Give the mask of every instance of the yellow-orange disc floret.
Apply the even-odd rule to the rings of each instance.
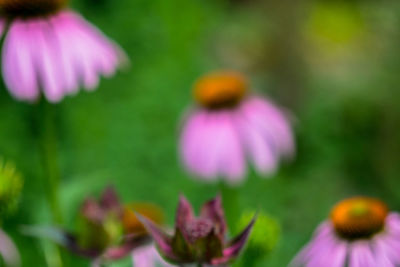
[[[134,204],[128,205],[124,207],[123,218],[123,227],[126,234],[132,234],[140,236],[141,235],[145,235],[147,232],[145,228],[135,215],[135,211],[136,212],[149,219],[157,224],[163,224],[164,218],[162,211],[156,205],[145,203],[140,204]]]
[[[0,8],[1,12],[4,16],[11,17],[19,17],[24,18],[26,17],[47,16],[57,12],[65,6],[68,0],[0,0]]]
[[[197,102],[201,105],[207,108],[213,109],[220,108],[226,108],[233,107],[239,103],[243,98],[246,95],[248,86],[247,81],[244,76],[239,73],[233,72],[220,72],[216,73],[213,73],[205,76],[198,81],[197,82],[194,87],[194,95]]]
[[[386,204],[377,199],[362,197],[355,197],[343,201],[337,204],[333,209],[331,213],[331,220],[337,233],[344,238],[349,239],[355,239],[368,238],[384,229],[385,221],[388,214],[388,209]]]

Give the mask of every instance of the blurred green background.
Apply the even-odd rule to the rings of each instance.
[[[294,161],[283,166],[275,176],[265,180],[252,172],[245,183],[237,191],[241,211],[255,210],[260,208],[278,219],[283,230],[278,246],[256,266],[286,266],[299,249],[307,242],[318,223],[326,218],[332,205],[343,198],[355,195],[377,196],[387,202],[393,210],[400,209],[399,179],[400,139],[400,30],[400,2],[396,0],[369,1],[365,0],[322,1],[258,0],[74,0],[71,5],[123,47],[131,60],[130,68],[101,83],[99,89],[93,93],[82,92],[56,106],[59,141],[60,164],[62,173],[61,200],[67,228],[73,230],[76,225],[76,213],[81,202],[87,195],[97,195],[107,184],[113,184],[126,202],[149,201],[159,204],[165,211],[169,224],[173,223],[179,193],[184,193],[197,207],[219,191],[218,184],[203,184],[189,178],[180,165],[177,149],[180,121],[185,110],[192,102],[190,90],[194,80],[207,71],[223,68],[240,70],[249,75],[254,89],[269,94],[276,102],[290,110],[297,137],[298,151]],[[45,198],[35,119],[38,107],[15,102],[2,85],[0,92],[0,154],[15,162],[26,181],[18,213],[4,222],[3,228],[12,235],[22,253],[24,266],[46,266],[42,247],[38,241],[22,236],[19,232],[20,224],[50,224]],[[71,255],[67,266],[87,266],[87,261]],[[230,219],[230,227],[236,234],[237,230]],[[117,266],[129,266],[126,260]]]

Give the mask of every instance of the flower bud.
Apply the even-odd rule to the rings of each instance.
[[[281,235],[281,230],[280,225],[276,219],[267,214],[263,212],[259,212],[258,216],[253,229],[253,234],[250,236],[247,250],[244,256],[244,260],[251,257],[252,261],[256,261],[266,256],[276,247]],[[246,211],[242,216],[238,224],[238,229],[240,229],[247,224],[249,219],[251,219],[254,215],[255,211]]]

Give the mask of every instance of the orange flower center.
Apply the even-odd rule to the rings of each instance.
[[[355,197],[342,201],[334,207],[331,213],[331,219],[338,234],[344,238],[352,240],[357,239],[368,238],[383,230],[388,212],[387,206],[379,200],[371,198],[359,197]]]
[[[143,235],[148,234],[145,228],[136,216],[134,212],[136,212],[142,215],[157,224],[161,224],[164,220],[163,215],[160,209],[156,206],[152,204],[142,203],[144,204],[134,204],[128,205],[124,207],[123,218],[123,227],[126,234]]]
[[[65,6],[68,0],[0,0],[0,9],[2,14],[8,17],[14,18],[15,17],[30,18],[28,17],[46,16],[52,14],[56,12]]]
[[[199,80],[195,85],[194,90],[194,96],[198,103],[203,106],[210,109],[227,108],[236,106],[242,99],[245,95],[247,91],[247,81],[241,74],[233,72],[220,72],[207,75]]]

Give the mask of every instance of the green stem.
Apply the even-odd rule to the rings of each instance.
[[[240,207],[239,192],[237,188],[232,187],[228,185],[222,181],[219,185],[220,191],[223,201],[225,213],[228,225],[234,229],[236,225],[235,225],[238,220],[240,216]]]
[[[42,99],[39,104],[40,136],[40,142],[41,156],[44,173],[43,173],[46,179],[46,195],[52,215],[54,223],[58,224],[62,224],[62,215],[59,200],[59,191],[60,173],[58,163],[57,142],[57,138],[55,124],[55,116],[54,107],[49,104],[46,100]]]
[[[38,105],[38,119],[37,117],[38,127],[39,141],[45,188],[45,193],[50,209],[53,222],[58,225],[61,225],[63,221],[61,209],[60,207],[59,196],[60,172],[58,162],[58,152],[57,135],[55,121],[55,106],[50,105],[45,99],[41,99]],[[55,246],[46,241],[44,244],[44,248],[47,262],[49,266],[54,266],[61,267],[67,258],[59,246]]]

